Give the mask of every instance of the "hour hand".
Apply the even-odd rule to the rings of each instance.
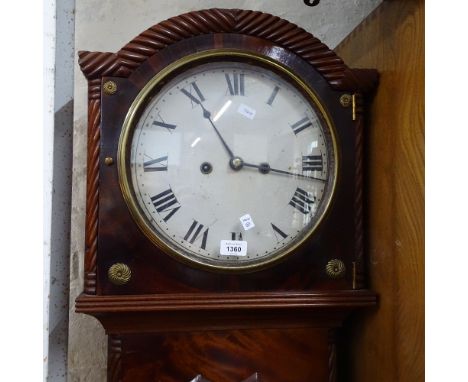
[[[198,98],[185,89],[181,89],[181,92],[187,96],[191,101],[199,105],[203,112],[203,117],[209,121],[216,133],[228,154],[231,160],[235,157],[232,151],[229,147],[216,127],[211,117],[211,112],[204,107],[203,103],[202,103],[205,99],[202,94],[195,82],[191,84],[197,95]]]
[[[228,153],[230,158],[233,159],[234,157],[234,155],[232,151],[227,144],[218,130],[213,122],[211,118],[211,113],[207,110],[204,107],[200,102],[200,105],[203,110],[203,114],[204,118],[208,119],[210,123],[214,129],[224,147]]]
[[[223,145],[229,156],[232,160],[234,157],[234,155],[232,151],[229,147],[217,128],[211,118],[211,112],[207,110],[204,106],[200,101],[196,100],[197,102],[200,106],[203,112],[203,117],[209,121],[215,131],[215,132]]]

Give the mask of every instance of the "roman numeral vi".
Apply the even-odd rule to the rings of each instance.
[[[231,240],[237,240],[242,241],[243,239],[242,233],[240,232],[236,233],[238,232],[231,232]]]

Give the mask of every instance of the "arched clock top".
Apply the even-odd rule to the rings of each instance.
[[[377,80],[377,74],[374,70],[356,69],[349,69],[336,54],[318,39],[295,24],[276,16],[258,11],[234,9],[208,9],[199,11],[194,11],[170,18],[152,26],[132,40],[116,53],[107,53],[83,51],[79,51],[79,65],[88,80],[95,80],[105,76],[122,77],[128,77],[147,60],[161,50],[180,41],[205,34],[230,33],[252,36],[263,39],[294,53],[312,65],[329,84],[334,90],[369,92],[375,87]]]

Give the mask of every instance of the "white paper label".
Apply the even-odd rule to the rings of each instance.
[[[256,110],[244,104],[241,104],[238,108],[237,112],[248,118],[252,120],[255,116],[256,112]]]
[[[239,218],[242,224],[245,231],[246,231],[255,227],[255,225],[250,215],[248,214],[247,214]]]
[[[220,247],[220,255],[229,256],[246,256],[247,254],[247,242],[245,241],[229,240],[221,240]]]

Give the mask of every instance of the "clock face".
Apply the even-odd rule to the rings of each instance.
[[[250,269],[272,262],[290,252],[314,232],[331,201],[336,175],[336,150],[332,130],[323,109],[295,85],[294,81],[262,65],[225,60],[197,65],[172,78],[155,92],[149,92],[138,116],[129,125],[124,144],[125,160],[124,182],[128,190],[126,198],[135,219],[148,237],[161,248],[186,260],[213,268],[228,269]]]

